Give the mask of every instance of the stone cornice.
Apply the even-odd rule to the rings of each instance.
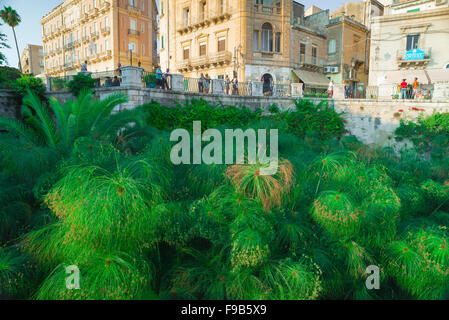
[[[439,8],[423,11],[412,13],[400,14],[396,14],[385,16],[374,17],[373,20],[374,23],[388,22],[397,21],[406,21],[409,19],[421,19],[438,16],[449,15],[449,7],[445,7],[447,8]]]

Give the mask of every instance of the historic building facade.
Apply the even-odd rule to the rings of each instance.
[[[320,30],[308,24],[304,15],[304,6],[292,0],[206,0],[202,1],[180,0],[160,0],[160,41],[161,45],[160,58],[162,68],[183,74],[187,77],[197,78],[201,73],[208,74],[212,79],[237,76],[240,81],[260,81],[264,79],[283,84],[300,81],[294,71],[301,69],[315,73],[322,83],[327,81],[322,72],[327,46],[324,28]]]
[[[24,49],[21,55],[21,60],[20,58],[23,73],[39,75],[44,73],[44,56],[43,47],[38,45],[34,45],[28,44]]]
[[[44,55],[45,75],[50,76],[62,76],[76,74],[80,69],[83,62],[88,61],[88,71],[96,72],[111,71],[117,68],[118,64],[126,65],[130,64],[131,50],[133,58],[132,62],[134,66],[140,62],[145,70],[152,70],[157,63],[157,8],[155,0],[66,0],[41,19]]]
[[[444,83],[449,84],[449,52],[448,48],[449,38],[449,0],[394,0],[392,4],[386,7],[386,12],[384,16],[375,18],[372,24],[371,56],[369,81],[370,85],[381,87],[380,95],[387,96],[392,95],[392,88],[404,79],[410,84],[416,76],[421,84],[431,87],[438,86]]]

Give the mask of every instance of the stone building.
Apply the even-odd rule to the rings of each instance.
[[[24,49],[21,55],[21,60],[20,58],[23,73],[38,75],[44,73],[44,58],[43,47],[39,45],[34,45],[28,44]]]
[[[334,84],[346,84],[350,85],[349,97],[364,97],[368,83],[369,63],[370,52],[371,22],[374,17],[383,15],[384,9],[383,5],[379,2],[375,0],[366,0],[359,2],[348,2],[344,4],[338,9],[330,14],[330,19],[327,27],[328,55],[327,64],[324,71],[327,76],[334,80]]]
[[[305,70],[302,72],[312,72],[321,83],[329,81],[323,76],[322,69],[327,51],[327,44],[324,30],[307,24],[307,20],[304,16],[304,6],[292,0],[204,0],[200,1],[182,0],[160,0],[160,42],[161,46],[160,57],[162,70],[168,68],[173,72],[182,73],[185,77],[196,78],[202,73],[207,74],[214,79],[237,75],[240,81],[268,81],[279,84],[286,84],[299,80],[294,70]]]
[[[379,86],[379,96],[388,97],[396,93],[395,88],[404,78],[410,84],[416,76],[426,90],[435,90],[435,95],[449,97],[449,53],[448,49],[449,37],[449,5],[448,0],[394,0],[392,4],[386,7],[386,12],[384,16],[375,18],[372,24],[372,38],[369,83],[373,86]]]
[[[42,37],[44,53],[45,71],[46,76],[62,76],[76,74],[80,69],[83,62],[87,59],[88,71],[95,72],[111,71],[116,69],[118,64],[127,65],[131,63],[130,58],[132,49],[132,64],[137,65],[139,60],[145,70],[152,70],[157,62],[157,8],[155,0],[66,0],[41,19],[42,29]]]

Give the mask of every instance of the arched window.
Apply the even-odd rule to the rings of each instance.
[[[273,28],[271,24],[267,23],[266,23],[262,25],[262,51],[268,52],[272,52],[273,50]]]

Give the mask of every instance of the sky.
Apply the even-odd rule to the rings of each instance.
[[[19,49],[20,55],[27,44],[42,45],[41,35],[42,35],[40,22],[41,18],[62,2],[64,0],[0,0],[0,7],[6,6],[10,6],[18,12],[22,19],[21,24],[16,28],[16,32]],[[6,34],[8,43],[11,47],[11,49],[3,49],[10,66],[17,67],[18,63],[18,59],[12,31],[10,27],[4,24],[0,28],[1,32]],[[344,0],[296,0],[296,2],[302,3],[307,8],[312,5],[314,5],[323,9],[329,9],[332,11],[336,9],[346,1]]]

